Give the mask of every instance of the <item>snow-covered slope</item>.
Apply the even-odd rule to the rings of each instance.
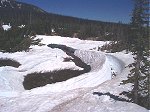
[[[120,85],[121,81],[126,78],[129,69],[124,67],[133,61],[132,55],[123,53],[107,54],[103,53],[99,51],[95,51],[97,47],[102,46],[106,42],[96,41],[90,41],[82,40],[75,38],[64,37],[54,36],[42,36],[40,35],[36,37],[43,39],[42,43],[47,45],[41,46],[31,46],[32,49],[28,52],[4,53],[0,52],[0,58],[10,58],[16,60],[21,63],[21,67],[17,68],[5,66],[6,67],[0,67],[0,112],[132,112],[146,112],[147,110],[135,104],[124,102],[116,101],[106,95],[99,96],[92,93],[97,92],[102,92],[104,93],[109,92],[115,95],[119,95],[122,91],[130,89],[130,85]],[[51,71],[59,69],[69,68],[79,70],[77,69],[82,69],[74,64],[72,61],[68,62],[63,61],[64,58],[69,57],[66,53],[59,49],[52,49],[46,46],[50,43],[57,44],[61,44],[77,49],[74,53],[78,57],[87,64],[91,66],[91,71],[80,76],[69,79],[66,81],[60,82],[53,84],[48,84],[44,87],[40,87],[30,90],[24,90],[22,84],[24,77],[29,73],[37,72],[41,72]],[[112,72],[114,72],[118,75],[111,80]],[[94,48],[95,50],[89,50]]]

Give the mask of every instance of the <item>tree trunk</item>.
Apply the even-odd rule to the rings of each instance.
[[[133,90],[134,94],[133,92],[134,96],[134,101],[137,105],[138,103],[138,90],[139,88],[138,87],[139,83],[138,85],[140,73],[140,65],[141,59],[139,53],[137,53],[137,61],[135,67],[135,73],[134,86]]]

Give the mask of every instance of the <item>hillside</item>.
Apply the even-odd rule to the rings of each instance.
[[[91,37],[96,40],[103,40],[122,39],[126,37],[127,33],[128,25],[127,25],[120,23],[115,23],[98,21],[88,20],[79,18],[71,17],[49,13],[35,6],[28,4],[20,2],[18,2],[14,0],[1,0],[0,5],[0,23],[3,24],[7,24],[11,23],[12,26],[26,25],[30,31],[31,31],[37,34],[59,35],[64,36],[70,36],[68,37],[76,36],[83,39]],[[55,34],[54,32],[53,34],[51,29],[55,29]]]

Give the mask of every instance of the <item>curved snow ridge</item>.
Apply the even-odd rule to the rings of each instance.
[[[51,92],[61,92],[75,89],[80,88],[86,88],[98,86],[100,84],[108,80],[111,80],[111,75],[112,77],[111,70],[111,69],[109,61],[104,53],[95,51],[94,51],[76,50],[74,53],[75,56],[79,57],[82,61],[91,66],[91,71],[87,73],[81,75],[67,80],[62,82],[58,82],[54,84],[48,84],[45,86],[41,88],[41,87],[33,89],[30,91],[34,94],[39,94],[43,93],[45,94]],[[41,91],[40,93],[36,91]],[[45,91],[46,90],[48,91]]]
[[[91,72],[96,71],[100,71],[98,70],[102,69],[104,62],[105,64],[106,59],[106,55],[102,52],[93,51],[79,50],[75,50],[74,55],[78,57],[85,63],[88,65],[90,65],[91,69]]]
[[[109,54],[106,54],[106,58],[107,58],[110,64],[111,70],[111,71],[117,75],[121,74],[123,70],[125,67],[125,63],[121,60],[114,56]]]

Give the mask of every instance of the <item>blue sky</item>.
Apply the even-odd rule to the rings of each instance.
[[[19,1],[35,5],[47,11],[48,12],[64,15],[70,16],[83,18],[88,19],[104,21],[111,22],[117,22],[121,21],[124,23],[129,23],[130,21],[130,14],[132,13],[133,5],[132,0],[17,0]]]

